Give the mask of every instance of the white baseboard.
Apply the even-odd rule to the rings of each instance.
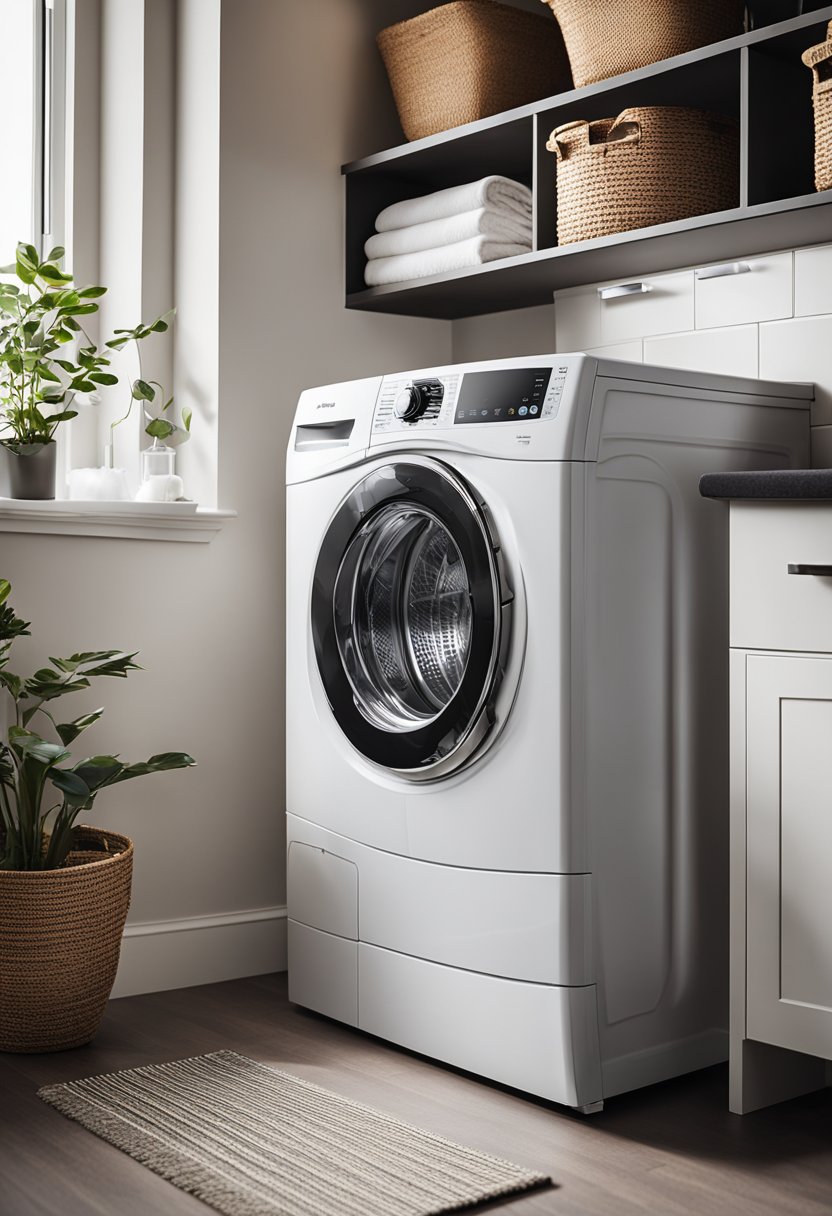
[[[217,982],[285,970],[287,966],[286,906],[174,920],[128,924],[124,932],[119,968],[112,996],[117,997]]]

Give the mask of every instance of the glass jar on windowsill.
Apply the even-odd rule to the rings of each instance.
[[[137,501],[156,502],[172,502],[183,497],[183,483],[181,478],[175,474],[175,450],[155,440],[153,444],[141,452],[141,465],[142,481],[136,496]]]

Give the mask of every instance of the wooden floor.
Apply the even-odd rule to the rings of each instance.
[[[0,1055],[0,1216],[205,1216],[210,1210],[41,1103],[34,1094],[44,1084],[226,1048],[238,1050],[451,1138],[552,1174],[556,1187],[486,1208],[515,1216],[689,1216],[819,1216],[832,1212],[832,1090],[740,1118],[727,1113],[727,1069],[720,1067],[609,1101],[603,1114],[584,1118],[436,1065],[288,1004],[284,976],[271,976],[113,1001],[94,1045],[71,1052],[39,1056]]]

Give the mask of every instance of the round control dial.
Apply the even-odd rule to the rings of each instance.
[[[394,400],[394,412],[398,418],[404,421],[414,421],[423,414],[427,406],[427,397],[420,386],[413,384],[400,391]]]
[[[430,409],[431,415],[436,417],[441,407],[444,394],[444,387],[441,381],[432,379],[414,381],[399,392],[393,404],[393,413],[402,421],[415,422]]]

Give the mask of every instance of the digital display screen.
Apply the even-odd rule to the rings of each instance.
[[[461,389],[456,405],[454,419],[456,424],[507,422],[529,422],[538,420],[542,414],[546,391],[552,371],[551,367],[541,368],[525,368],[466,373],[463,377]]]

